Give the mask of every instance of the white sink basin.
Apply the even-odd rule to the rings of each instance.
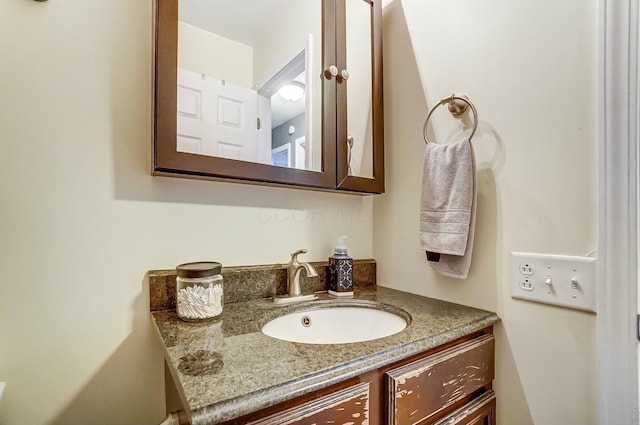
[[[278,317],[270,321],[262,328],[262,332],[270,337],[293,342],[315,344],[335,344],[361,342],[380,338],[392,335],[405,329],[411,317],[405,312],[401,311],[405,317],[376,308],[376,303],[370,304],[350,304],[312,307]]]

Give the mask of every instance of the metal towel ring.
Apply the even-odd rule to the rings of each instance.
[[[474,126],[469,138],[470,142],[476,131],[478,124],[478,116],[476,108],[473,104],[465,95],[459,94],[452,94],[452,95],[444,98],[436,105],[431,110],[427,116],[423,126],[423,137],[426,144],[433,143],[428,140],[427,131],[427,125],[430,118],[434,111],[441,105],[448,104],[449,111],[456,117],[461,116],[469,106],[472,110],[474,118]]]

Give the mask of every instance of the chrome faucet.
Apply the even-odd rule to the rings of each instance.
[[[311,264],[302,262],[298,262],[297,257],[299,254],[303,254],[308,251],[305,249],[301,249],[291,254],[291,259],[288,265],[288,297],[297,297],[302,296],[300,284],[300,273],[302,268],[306,269],[307,277],[314,277],[318,276],[316,269]]]

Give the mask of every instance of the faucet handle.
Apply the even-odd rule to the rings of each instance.
[[[299,254],[303,254],[309,252],[305,249],[300,249],[291,254],[291,258],[290,263],[298,262],[297,261],[297,257]]]

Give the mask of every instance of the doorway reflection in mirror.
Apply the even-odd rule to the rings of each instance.
[[[179,0],[178,46],[177,123],[177,150],[181,152],[317,171],[322,167],[320,159],[313,163],[314,152],[321,156],[320,140],[318,136],[318,146],[314,148],[313,121],[321,119],[314,116],[313,97],[314,90],[318,90],[310,77],[313,66],[313,33],[305,33],[295,46],[284,47],[291,39],[290,35],[275,37],[283,31],[273,27],[280,24],[277,19],[267,26],[263,18],[261,26],[240,20],[231,30],[220,21],[212,25],[215,19],[203,19],[211,12],[221,13],[233,8],[229,1],[217,8],[211,5],[216,1],[190,0]],[[287,131],[290,126],[296,127],[291,135]],[[285,143],[289,145],[288,150],[282,147]],[[286,0],[279,3],[288,4]]]

